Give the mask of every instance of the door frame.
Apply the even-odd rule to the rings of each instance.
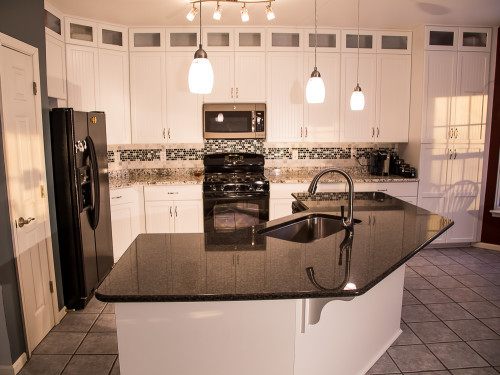
[[[40,139],[41,144],[39,149],[44,150],[43,137],[43,127],[40,83],[39,54],[37,48],[20,41],[0,32],[0,47],[6,47],[31,57],[33,69],[33,78],[38,88],[38,93],[35,97],[35,110],[36,124],[42,137]],[[41,159],[41,183],[44,190],[43,207],[44,215],[46,219],[45,224],[46,242],[49,272],[49,279],[52,283],[53,287],[53,293],[51,293],[52,305],[52,311],[54,318],[54,325],[58,324],[65,314],[64,308],[59,310],[58,305],[52,242],[48,205],[47,182],[45,164],[45,156],[42,152]],[[7,191],[11,232],[14,250],[14,255],[18,276],[19,293],[21,298],[25,339],[28,357],[34,349],[30,347],[28,336],[26,321],[26,313],[24,307],[25,296],[23,294],[23,277],[18,259],[19,254],[17,241],[15,223],[16,219],[13,214],[9,191],[9,184],[7,183]],[[3,109],[0,90],[0,112],[2,128],[4,133]],[[5,167],[6,179],[9,180],[9,169],[6,162]],[[5,137],[3,138],[4,155],[6,150]]]

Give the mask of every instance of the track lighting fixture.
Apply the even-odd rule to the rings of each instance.
[[[248,10],[246,7],[246,3],[245,2],[241,10],[241,19],[244,23],[245,22],[249,21],[249,17]]]
[[[271,6],[271,3],[276,0],[216,0],[191,0],[189,1],[192,5],[192,8],[189,12],[186,17],[189,21],[193,21],[197,14],[198,10],[195,6],[196,2],[200,4],[200,10],[201,8],[201,3],[214,1],[218,3],[217,4],[214,10],[213,17],[216,20],[220,20],[222,11],[220,3],[239,3],[239,4],[243,3],[241,10],[241,18],[243,22],[248,22],[250,18],[248,9],[245,4],[269,3],[265,7],[265,13],[268,20],[272,20],[276,18],[273,10]]]
[[[213,19],[218,20],[222,19],[221,18],[221,8],[219,4],[219,1],[217,1],[217,4],[213,14]]]
[[[198,12],[198,9],[196,8],[194,3],[192,4],[192,8],[189,12],[186,17],[189,21],[193,21]]]
[[[271,4],[269,1],[269,5],[267,5],[265,9],[266,15],[268,20],[272,20],[276,18],[275,17],[273,10],[271,6]]]

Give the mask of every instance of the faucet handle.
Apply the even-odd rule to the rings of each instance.
[[[344,209],[344,205],[341,205],[341,213],[342,221],[345,221],[344,212],[345,212]]]

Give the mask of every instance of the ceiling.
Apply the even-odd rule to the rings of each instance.
[[[500,0],[360,0],[360,28],[411,29],[418,25],[426,24],[432,25],[500,26]],[[101,21],[129,26],[198,26],[198,15],[193,22],[189,22],[185,17],[191,7],[188,0],[49,0],[50,3],[65,14],[93,19]],[[243,25],[264,26],[270,25],[285,26],[314,26],[314,0],[275,0],[272,4],[276,19],[268,22],[264,12],[265,4],[247,4],[251,20]],[[355,27],[357,23],[357,0],[317,0],[318,26],[339,27]],[[242,25],[240,14],[241,4],[225,3],[221,0],[222,12],[221,22],[213,20],[212,15],[216,2],[203,2],[203,25]]]

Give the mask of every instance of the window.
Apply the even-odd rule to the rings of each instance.
[[[494,217],[500,217],[500,156],[499,154],[498,172],[497,177],[497,181],[496,192],[494,209],[490,211]]]

